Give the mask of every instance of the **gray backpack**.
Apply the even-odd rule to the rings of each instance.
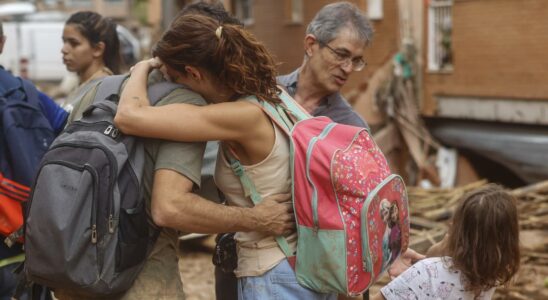
[[[85,295],[102,296],[120,293],[130,288],[141,269],[160,231],[148,216],[142,189],[142,178],[145,158],[143,140],[132,136],[124,135],[115,128],[113,122],[121,87],[126,77],[125,75],[106,77],[100,84],[92,104],[85,111],[81,119],[70,124],[54,141],[42,159],[26,212],[25,243],[26,259],[24,270],[27,280],[55,288],[67,289]],[[167,82],[163,82],[149,87],[149,99],[153,105],[173,90],[182,86]]]

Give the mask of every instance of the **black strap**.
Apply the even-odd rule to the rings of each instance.
[[[109,98],[114,94],[119,95],[124,82],[129,77],[126,73],[125,75],[117,75],[105,77],[99,85],[93,103]],[[187,88],[185,85],[178,84],[171,82],[166,81],[154,84],[148,88],[148,97],[151,105],[154,105],[174,90],[178,88]]]

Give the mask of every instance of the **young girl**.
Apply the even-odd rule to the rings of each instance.
[[[514,198],[497,185],[491,184],[471,192],[462,198],[457,208],[449,231],[442,241],[431,247],[427,254],[427,258],[418,262],[388,284],[372,299],[491,299],[496,286],[507,284],[518,270],[520,262],[518,217]]]
[[[121,60],[119,48],[120,47],[115,23],[109,19],[104,17],[94,12],[85,11],[75,13],[68,18],[63,31],[63,46],[61,50],[63,58],[63,62],[66,66],[68,71],[75,72],[78,77],[79,83],[79,87],[68,96],[63,105],[68,111],[72,110],[80,98],[84,94],[101,78],[110,75],[120,73]]]
[[[261,108],[249,102],[240,100],[243,96],[254,95],[261,100],[273,103],[279,102],[275,76],[275,66],[272,58],[263,45],[239,26],[229,25],[221,26],[211,18],[194,15],[184,15],[176,18],[157,44],[154,53],[164,64],[167,75],[174,81],[185,85],[204,96],[211,105],[199,106],[180,104],[151,107],[147,98],[147,77],[151,69],[161,66],[160,60],[151,60],[139,63],[134,68],[122,93],[115,121],[121,131],[128,134],[180,141],[197,141],[220,140],[225,149],[232,149],[245,167],[246,172],[263,198],[269,195],[290,192],[289,142],[287,137],[263,112]],[[235,272],[238,279],[239,299],[269,299],[275,295],[280,299],[335,299],[337,295],[316,293],[297,284],[295,274],[272,236],[256,232],[240,232],[235,235],[238,246],[238,266]],[[233,172],[222,150],[219,150],[215,175],[216,182],[231,206],[253,207],[251,200],[244,195],[239,179]],[[285,235],[291,248],[295,249],[297,232],[293,231]]]

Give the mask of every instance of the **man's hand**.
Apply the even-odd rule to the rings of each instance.
[[[293,230],[295,227],[295,222],[293,212],[293,207],[290,194],[277,194],[264,198],[259,204],[252,208],[254,216],[258,226],[256,230],[262,232],[275,236],[286,234]]]
[[[392,279],[396,277],[405,271],[413,264],[419,260],[423,259],[427,257],[409,248],[405,252],[400,255],[393,263],[388,270],[388,274]]]

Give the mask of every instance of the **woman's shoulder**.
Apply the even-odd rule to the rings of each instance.
[[[222,107],[228,109],[233,109],[238,111],[244,114],[249,114],[262,115],[263,110],[262,110],[260,102],[256,101],[253,97],[241,97],[234,101],[230,101],[218,103],[219,107]]]

